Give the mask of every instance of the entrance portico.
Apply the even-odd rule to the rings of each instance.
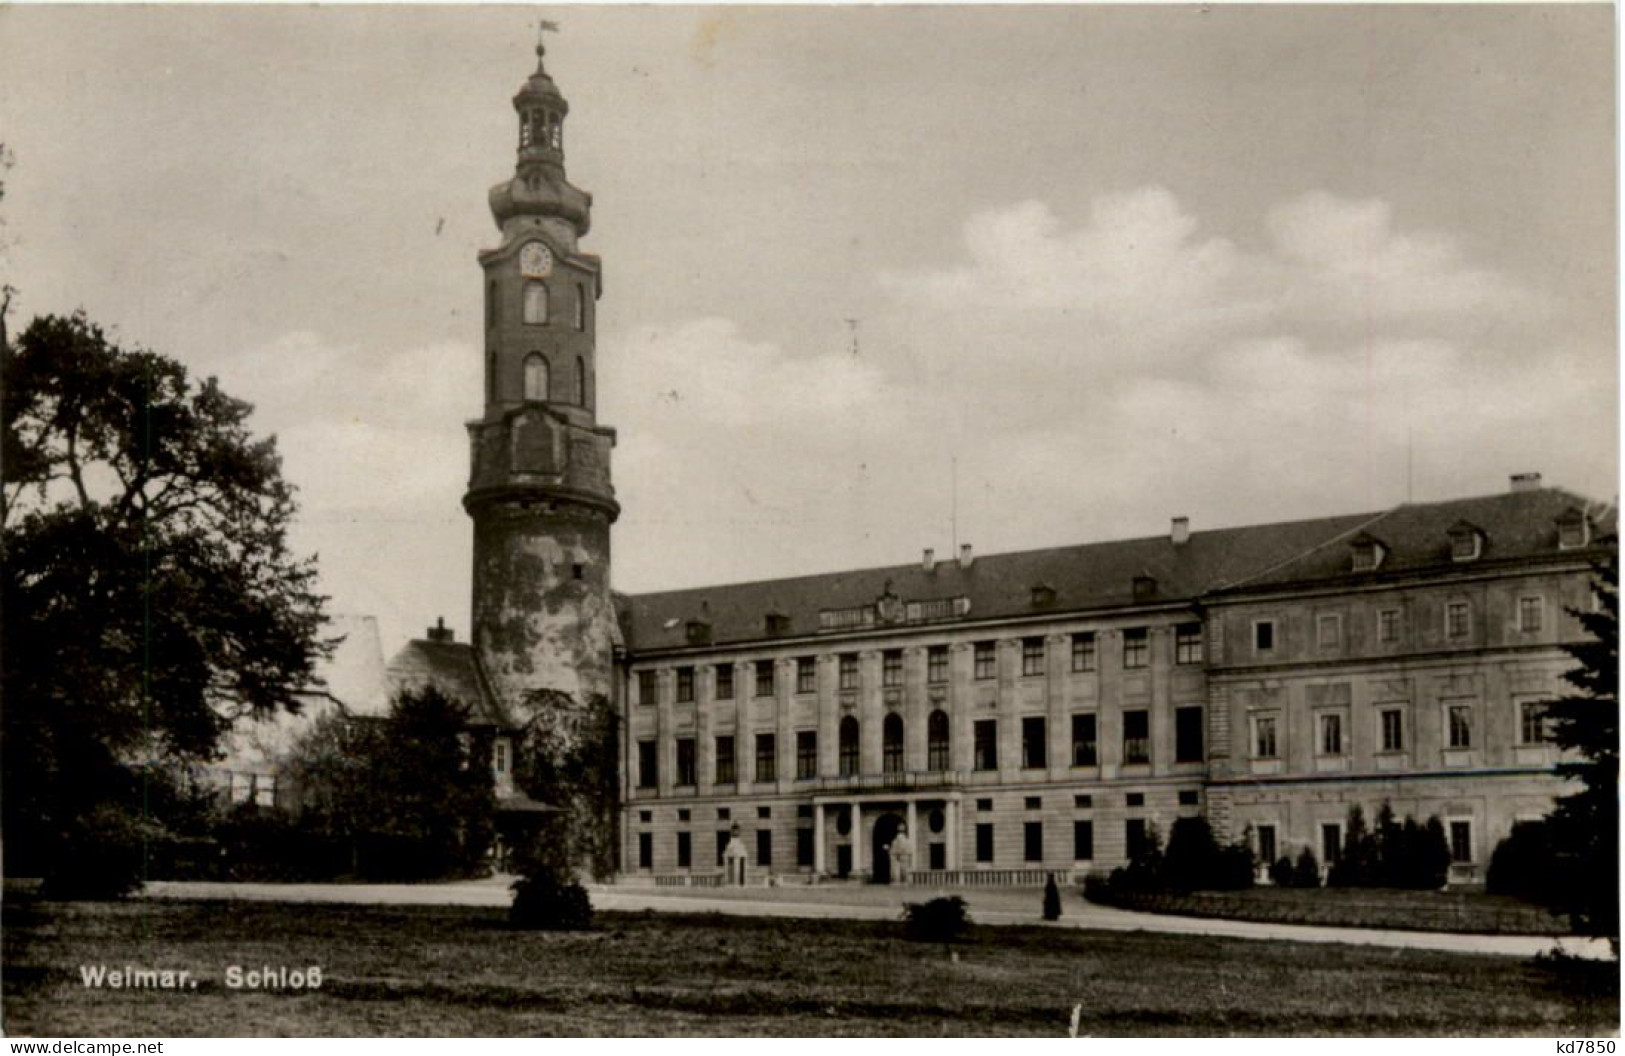
[[[827,875],[830,845],[850,847],[853,876],[867,877],[888,869],[878,870],[874,857],[880,846],[874,843],[877,825],[890,815],[905,823],[916,850],[913,871],[954,870],[960,868],[961,795],[956,791],[933,791],[819,795],[814,798],[813,874],[817,876]],[[889,842],[892,832],[881,832]],[[828,824],[831,817],[837,819],[833,828]],[[927,851],[937,845],[941,850]]]

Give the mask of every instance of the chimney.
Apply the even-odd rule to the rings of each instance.
[[[1516,493],[1536,491],[1541,488],[1542,474],[1538,472],[1515,473],[1510,477],[1511,491]]]
[[[959,566],[961,570],[967,570],[972,566],[973,558],[972,545],[968,543],[961,545],[958,561]]]
[[[436,626],[428,628],[426,635],[428,641],[440,643],[449,643],[455,641],[455,635],[453,630],[445,626],[444,617],[438,617]]]
[[[1190,533],[1189,524],[1189,518],[1185,516],[1172,518],[1170,537],[1171,543],[1176,546],[1182,546],[1188,542]]]
[[[923,549],[922,566],[924,572],[929,573],[934,572],[935,562],[934,549],[930,548]]]

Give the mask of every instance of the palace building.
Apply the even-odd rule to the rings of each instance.
[[[707,884],[722,876],[722,850],[736,828],[750,853],[750,878],[890,878],[889,844],[906,825],[917,883],[1022,883],[1120,866],[1139,842],[1184,815],[1206,815],[1221,840],[1250,839],[1262,863],[1309,846],[1324,860],[1336,858],[1349,806],[1442,819],[1460,881],[1480,879],[1492,848],[1518,820],[1543,814],[1561,788],[1542,718],[1542,703],[1563,692],[1564,645],[1582,633],[1571,611],[1591,604],[1591,565],[1613,545],[1616,511],[1520,474],[1506,493],[1304,521],[1198,531],[1177,517],[1166,535],[1000,555],[951,554],[894,567],[628,596],[610,593],[610,529],[619,512],[609,473],[615,433],[595,420],[595,322],[603,269],[577,242],[588,232],[592,199],[564,177],[564,97],[540,64],[514,100],[519,126],[515,175],[490,193],[501,242],[480,256],[485,307],[485,409],[471,424],[471,482],[463,502],[475,525],[472,643],[453,642],[448,631],[409,645],[389,665],[394,685],[431,681],[470,697],[493,739],[500,788],[511,794],[511,761],[538,691],[612,702],[620,717],[619,865],[624,876]]]

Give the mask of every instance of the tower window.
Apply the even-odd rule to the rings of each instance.
[[[584,331],[588,328],[586,322],[587,316],[587,302],[588,296],[586,284],[577,284],[576,288],[575,315],[575,328],[579,331]]]
[[[584,579],[584,565],[578,563],[572,565],[572,576],[574,580],[580,580]]]
[[[524,392],[526,400],[546,400],[549,396],[549,370],[547,362],[540,353],[532,353],[525,359],[524,372]]]
[[[546,285],[540,282],[528,282],[524,288],[523,319],[526,324],[543,325],[548,322],[548,291]]]
[[[582,407],[586,407],[588,403],[587,394],[587,370],[584,358],[578,356],[576,360],[577,404]]]

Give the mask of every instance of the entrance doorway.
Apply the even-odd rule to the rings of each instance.
[[[903,823],[902,817],[888,812],[877,819],[874,829],[872,842],[873,858],[872,879],[874,883],[889,884],[892,879],[891,858],[887,849],[897,834]]]

